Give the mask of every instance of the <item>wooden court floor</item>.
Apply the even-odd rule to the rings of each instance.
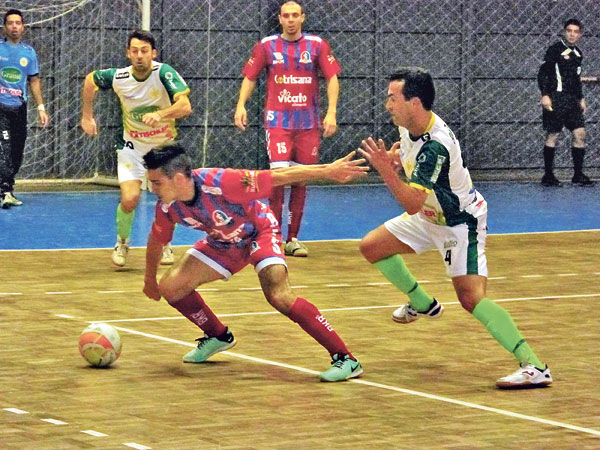
[[[201,365],[182,364],[181,359],[201,333],[164,301],[153,302],[142,295],[144,249],[133,249],[126,269],[111,268],[109,250],[1,252],[0,311],[0,449],[136,449],[415,448],[479,449],[483,448],[600,449],[600,378],[598,374],[600,331],[600,231],[544,234],[489,236],[488,258],[490,271],[488,294],[508,309],[538,355],[550,365],[555,382],[551,388],[519,391],[496,391],[494,381],[518,368],[511,356],[495,342],[477,321],[460,308],[436,252],[405,258],[419,281],[447,307],[441,321],[420,320],[410,325],[395,324],[389,317],[394,308],[406,301],[374,268],[360,258],[355,241],[309,243],[310,258],[289,260],[291,281],[298,293],[317,305],[363,364],[365,374],[356,381],[332,384],[320,383],[315,375],[329,366],[329,355],[294,323],[272,311],[260,292],[254,271],[247,268],[228,282],[215,282],[200,292],[236,336],[237,346]],[[108,321],[119,328],[123,343],[122,357],[109,369],[88,368],[77,350],[77,337],[89,321]]]

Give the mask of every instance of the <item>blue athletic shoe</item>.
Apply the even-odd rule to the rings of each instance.
[[[202,363],[216,353],[225,351],[236,345],[236,341],[232,333],[227,329],[226,333],[222,336],[218,338],[205,336],[196,340],[198,343],[197,347],[183,356],[183,362],[188,363]]]
[[[363,372],[362,366],[358,360],[352,360],[348,354],[335,354],[330,368],[319,375],[320,381],[332,382],[343,381],[360,376]]]

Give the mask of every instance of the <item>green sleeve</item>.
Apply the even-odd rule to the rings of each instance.
[[[411,176],[410,182],[432,190],[444,166],[448,167],[450,162],[449,153],[446,147],[438,141],[430,140],[422,146],[417,156],[415,168]]]
[[[96,86],[101,89],[111,89],[112,87],[114,76],[117,69],[113,68],[109,68],[111,69],[99,70],[93,72],[93,80]]]
[[[159,74],[161,81],[165,87],[170,97],[172,102],[177,94],[185,94],[189,93],[189,87],[177,71],[167,64],[163,63],[160,68]]]

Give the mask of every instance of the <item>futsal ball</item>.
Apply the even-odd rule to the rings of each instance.
[[[95,367],[106,367],[113,363],[120,355],[122,346],[121,340],[117,330],[111,325],[104,323],[93,323],[81,332],[79,339],[79,350],[84,359],[91,365]]]

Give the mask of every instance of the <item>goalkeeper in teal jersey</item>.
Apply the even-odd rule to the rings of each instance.
[[[86,134],[96,137],[98,130],[93,111],[95,92],[99,89],[105,90],[112,89],[118,96],[121,104],[123,131],[117,143],[118,175],[121,194],[121,200],[116,213],[117,241],[112,256],[112,263],[120,267],[125,266],[134,214],[140,195],[142,183],[146,175],[143,156],[154,148],[159,148],[173,142],[177,136],[177,132],[175,120],[189,115],[192,110],[188,96],[189,88],[181,76],[170,65],[154,61],[157,55],[154,38],[150,32],[137,30],[129,35],[126,52],[131,65],[120,69],[113,68],[91,72],[86,76],[83,88],[81,127]],[[161,264],[173,264],[172,248],[167,244],[163,250]]]
[[[521,334],[509,313],[499,305],[486,297],[487,269],[485,246],[487,231],[487,204],[483,196],[473,187],[468,169],[463,162],[458,141],[446,123],[431,110],[435,96],[435,89],[431,75],[423,69],[415,67],[404,67],[390,76],[385,106],[400,131],[400,141],[394,144],[388,152],[383,141],[370,138],[362,142],[360,151],[380,174],[386,184],[406,212],[371,231],[361,240],[360,249],[365,258],[372,263],[400,290],[408,296],[410,302],[393,312],[392,319],[399,323],[408,324],[422,317],[436,319],[442,315],[444,307],[419,285],[403,261],[402,254],[419,253],[436,248],[441,255],[461,305],[484,325],[490,334],[519,361],[521,367],[515,372],[498,380],[495,384],[500,388],[537,387],[552,384],[552,379],[548,366],[540,361]],[[402,180],[396,172],[401,166],[408,181]]]

